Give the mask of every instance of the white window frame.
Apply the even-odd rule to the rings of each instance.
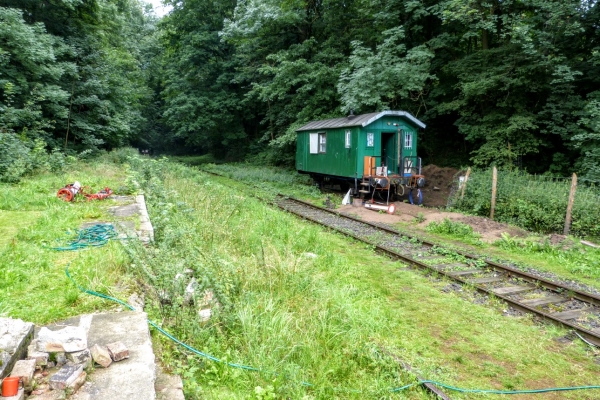
[[[327,133],[325,132],[320,132],[319,134],[318,132],[319,141],[319,145],[318,150],[319,154],[324,154],[326,153]]]
[[[350,130],[346,130],[345,133],[345,146],[346,148],[350,148],[351,146],[351,132]]]
[[[404,148],[412,148],[412,133],[410,132],[405,132],[404,141]]]
[[[368,132],[367,135],[367,147],[374,147],[374,133],[370,132]]]
[[[310,133],[309,136],[309,153],[312,154],[318,154],[318,133]]]

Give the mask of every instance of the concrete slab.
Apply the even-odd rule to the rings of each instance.
[[[74,400],[154,400],[156,395],[154,385],[156,377],[155,367],[155,359],[149,332],[146,313],[140,312],[123,312],[110,314],[93,314],[88,335],[88,345],[92,346],[96,344],[103,346],[114,342],[121,341],[128,347],[130,354],[129,358],[112,364],[106,369],[97,369],[91,374],[90,378],[72,398]]]
[[[117,217],[128,217],[136,215],[139,211],[139,208],[137,204],[131,204],[129,205],[117,206],[109,208],[109,212]]]
[[[19,319],[5,318],[0,318],[0,379],[8,376],[16,362],[27,357],[28,346],[33,338],[34,331],[34,327],[33,323],[25,322]]]

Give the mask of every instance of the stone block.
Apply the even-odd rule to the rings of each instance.
[[[19,319],[5,318],[0,318],[0,378],[7,376],[13,367],[17,360],[26,358],[27,352],[27,348],[33,338],[34,327],[32,323],[25,322]]]
[[[35,339],[28,347],[27,356],[28,359],[32,359],[36,361],[36,366],[41,368],[48,364],[49,354],[46,352],[42,352],[37,350],[37,344]]]
[[[96,344],[90,348],[93,361],[105,368],[108,368],[112,362],[112,359],[108,350],[105,346],[100,346]]]
[[[85,350],[77,352],[67,353],[66,356],[67,360],[77,364],[83,364],[85,369],[87,362],[88,364],[91,359],[91,353],[89,349],[85,349]]]
[[[41,328],[38,334],[37,349],[39,351],[52,352],[70,352],[81,351],[87,348],[87,342],[86,331],[82,327],[74,326],[68,326],[64,328],[56,331],[52,331],[45,327]]]
[[[83,366],[77,364],[69,365],[69,364],[63,366],[60,370],[51,377],[49,381],[50,387],[55,390],[63,390],[75,382],[80,376],[83,372]]]
[[[33,377],[36,367],[36,360],[20,360],[16,362],[10,375],[11,376],[20,377],[22,380],[25,388],[30,388],[32,383]]]
[[[0,399],[5,400],[24,400],[25,398],[25,390],[20,388],[16,396],[4,397],[0,396]]]
[[[111,358],[114,362],[120,361],[124,359],[129,358],[129,351],[127,347],[120,341],[112,343],[106,345]]]

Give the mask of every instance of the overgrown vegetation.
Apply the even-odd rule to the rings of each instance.
[[[495,220],[512,224],[534,232],[549,233],[562,233],[564,226],[570,188],[570,180],[540,176],[533,176],[521,171],[512,170],[501,170],[498,175],[496,206],[494,216]],[[598,206],[600,202],[600,189],[597,185],[584,180],[579,182],[573,207],[571,232],[576,235],[584,237],[600,237],[600,210]],[[481,170],[472,170],[462,199],[460,190],[455,193],[452,200],[453,208],[486,217],[490,215],[491,199],[492,173],[491,169]]]
[[[541,378],[556,385],[573,384],[572,375],[581,383],[588,371],[593,377],[597,368],[588,361],[579,364],[578,374],[554,373],[556,365],[569,369],[577,351],[575,347],[558,350],[547,336],[540,338],[529,322],[505,319],[500,312],[484,307],[477,307],[453,295],[440,293],[426,278],[408,271],[398,271],[397,264],[371,253],[370,249],[357,245],[349,246],[346,238],[332,234],[268,207],[253,195],[269,197],[267,182],[253,182],[267,189],[265,194],[240,179],[231,180],[212,176],[163,160],[136,159],[131,161],[137,180],[147,194],[147,200],[156,230],[156,243],[151,247],[127,247],[136,257],[129,270],[146,284],[147,311],[180,339],[225,361],[258,367],[261,373],[232,368],[187,354],[162,337],[155,337],[163,361],[184,377],[186,396],[210,398],[262,398],[266,396],[300,398],[391,398],[390,388],[411,380],[401,369],[394,357],[398,357],[419,368],[423,375],[461,386],[519,388]],[[186,295],[186,287],[193,277],[198,281],[194,295]],[[212,317],[203,323],[198,312],[211,307]],[[409,398],[427,398],[421,391],[410,391]],[[480,369],[482,353],[488,361],[485,374]],[[477,328],[464,323],[465,319],[478,321]],[[565,334],[553,330],[550,336]],[[469,398],[454,393],[453,398]],[[302,380],[315,386],[302,386]]]
[[[426,228],[428,232],[449,236],[456,237],[472,244],[481,244],[480,235],[473,231],[473,229],[470,225],[457,221],[452,221],[448,218],[446,218],[438,223],[434,221],[428,224]]]
[[[19,185],[0,183],[0,217],[1,242],[0,275],[0,312],[42,324],[77,314],[114,308],[114,304],[80,293],[64,275],[66,265],[80,285],[126,300],[129,293],[142,291],[146,298],[146,310],[151,318],[185,342],[224,361],[254,366],[263,372],[242,370],[192,355],[165,338],[154,333],[155,350],[166,367],[184,377],[184,389],[188,398],[363,398],[398,398],[388,390],[415,381],[398,363],[398,357],[418,369],[422,376],[469,388],[517,389],[526,387],[583,385],[594,383],[600,368],[587,356],[584,345],[557,347],[554,339],[566,333],[555,328],[534,326],[528,319],[508,319],[502,316],[502,305],[477,306],[456,295],[439,290],[448,284],[399,268],[400,264],[374,254],[371,249],[272,208],[253,195],[268,198],[272,193],[263,181],[264,194],[244,181],[216,177],[179,164],[135,155],[133,150],[124,149],[92,161],[67,165],[62,173],[45,172],[34,177],[26,176]],[[54,196],[63,183],[79,180],[91,186],[144,190],[157,239],[149,248],[129,240],[127,247],[114,240],[104,247],[75,252],[56,252],[51,248],[64,242],[83,222],[111,220],[106,210],[112,201],[64,203]],[[429,398],[420,388],[402,394],[413,399]],[[213,314],[206,322],[198,311],[210,308]],[[588,392],[565,393],[566,398],[580,398]],[[185,290],[194,277],[196,282],[195,292]],[[453,393],[452,398],[471,398],[467,395]],[[107,161],[128,163],[117,167]],[[313,189],[305,187],[307,197]]]

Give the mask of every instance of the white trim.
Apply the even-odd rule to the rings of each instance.
[[[393,116],[401,116],[406,118],[410,120],[421,128],[425,129],[426,125],[422,122],[410,114],[404,111],[393,111],[387,110],[389,111],[384,111],[371,118],[362,124],[362,128],[381,118],[384,116],[392,115]]]
[[[345,130],[345,147],[347,148],[351,148],[351,130]]]

